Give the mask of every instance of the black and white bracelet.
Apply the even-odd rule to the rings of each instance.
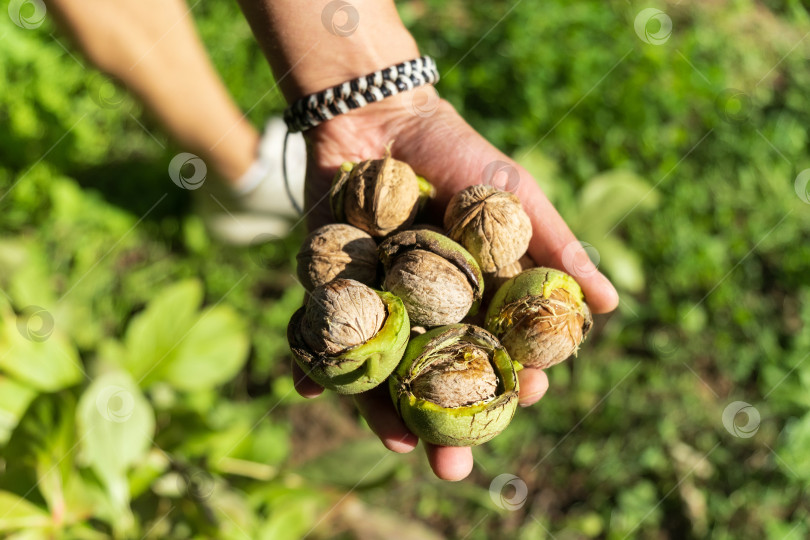
[[[290,132],[306,131],[336,116],[420,86],[436,83],[439,79],[438,71],[434,60],[428,56],[422,56],[416,59],[406,61],[304,97],[289,106],[284,112],[284,120]]]
[[[288,137],[292,133],[306,131],[336,116],[409,90],[421,86],[438,82],[439,74],[434,60],[427,55],[415,59],[406,61],[307,96],[298,100],[285,109],[283,117],[288,129],[284,141],[282,153],[282,171],[287,195],[296,211],[301,214],[302,210],[291,191],[287,174],[286,159]]]

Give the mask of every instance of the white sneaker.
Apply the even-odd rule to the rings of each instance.
[[[239,191],[222,182],[209,180],[199,189],[194,191],[195,205],[211,235],[220,241],[235,245],[247,245],[267,241],[268,237],[285,237],[299,218],[285,186],[282,168],[282,158],[284,141],[287,131],[286,125],[280,117],[273,117],[267,123],[259,144],[256,161],[237,183],[242,187]],[[306,146],[301,133],[292,133],[287,142],[287,171],[291,195],[302,206],[306,163]]]

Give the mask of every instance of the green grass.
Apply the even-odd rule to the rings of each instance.
[[[808,12],[801,2],[739,2],[658,4],[672,21],[672,34],[663,45],[644,43],[634,31],[634,18],[647,4],[586,1],[464,3],[429,0],[400,3],[401,13],[425,52],[436,57],[443,78],[437,89],[483,134],[528,167],[622,292],[618,312],[597,318],[596,329],[576,359],[550,370],[551,390],[538,406],[521,410],[505,433],[474,451],[477,466],[469,480],[451,485],[434,479],[420,451],[408,456],[388,454],[371,435],[348,402],[331,395],[306,403],[292,391],[284,332],[289,316],[304,298],[290,274],[302,232],[259,250],[237,250],[209,242],[185,195],[167,178],[166,167],[178,148],[161,149],[137,123],[141,122],[163,142],[167,137],[125,92],[112,106],[98,97],[114,89],[104,77],[79,65],[53,40],[51,23],[26,31],[0,16],[0,328],[0,532],[12,531],[25,517],[30,538],[47,538],[52,530],[69,537],[240,538],[359,537],[373,530],[383,537],[437,534],[453,538],[806,538],[810,533],[806,489],[810,476],[810,361],[810,210],[794,180],[809,164],[807,127],[810,123]],[[284,107],[266,64],[235,4],[215,3],[195,7],[196,23],[231,93],[257,126]],[[489,496],[492,479],[508,472],[527,485],[526,500],[513,511]],[[28,306],[42,306],[53,319],[53,333],[42,343],[22,338],[17,322],[26,320]],[[750,434],[738,431],[750,416],[741,413],[724,427],[723,413],[734,401],[748,402],[759,418]],[[205,335],[175,343],[201,321],[216,321]],[[99,422],[97,412],[132,420]]]

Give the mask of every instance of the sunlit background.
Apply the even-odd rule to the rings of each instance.
[[[474,451],[476,468],[461,484],[436,480],[420,450],[405,456],[388,453],[364,425],[349,401],[329,394],[307,402],[292,390],[284,327],[305,294],[292,277],[295,252],[304,232],[299,225],[288,238],[251,249],[225,248],[209,240],[186,192],[170,182],[167,165],[180,151],[132,97],[91,67],[49,17],[27,29],[0,12],[0,413],[0,536],[29,540],[43,538],[296,538],[750,538],[801,539],[810,536],[807,485],[810,475],[810,165],[807,128],[810,123],[810,10],[799,1],[671,2],[529,0],[478,2],[425,0],[397,4],[422,51],[436,58],[442,77],[437,90],[491,141],[529,169],[622,295],[617,312],[596,318],[596,327],[577,358],[548,371],[552,388],[537,406],[520,410],[505,433]],[[256,127],[285,106],[247,24],[234,2],[202,2],[191,14],[228,89]]]

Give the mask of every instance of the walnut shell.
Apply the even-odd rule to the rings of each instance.
[[[415,249],[404,253],[395,259],[391,268],[386,274],[383,288],[401,298],[412,322],[430,327],[460,322],[470,310],[474,302],[473,290],[466,276],[453,263],[434,253],[419,249]]]
[[[330,194],[330,201],[334,216],[338,221],[345,221],[367,232],[374,237],[381,237],[409,226],[414,220],[418,211],[420,194],[420,182],[413,170],[408,164],[392,158],[388,151],[384,158],[363,161],[350,168],[342,167],[335,179]]]
[[[544,369],[559,363],[576,354],[581,343],[585,339],[593,324],[592,315],[579,286],[572,277],[558,270],[540,267],[525,270],[505,283],[497,292],[490,305],[487,315],[487,328],[496,335],[514,360],[525,366]]]
[[[376,242],[366,232],[347,224],[329,224],[315,230],[306,237],[297,256],[297,274],[304,287],[309,291],[334,279],[339,278],[352,279],[373,287],[376,281],[378,263]]]
[[[426,442],[446,446],[468,446],[480,444],[492,439],[509,424],[517,407],[519,387],[517,372],[521,367],[511,360],[505,349],[491,333],[473,325],[455,324],[433,329],[420,336],[411,339],[399,364],[389,377],[389,388],[395,408],[410,431]]]
[[[447,347],[441,351],[442,358],[432,364],[415,378],[411,384],[411,390],[414,396],[429,401],[446,408],[462,407],[493,398],[497,390],[498,378],[491,364],[486,351],[468,342],[458,342]]]
[[[406,230],[388,238],[378,247],[385,274],[383,288],[401,298],[406,307],[412,324],[430,327],[456,323],[462,320],[466,315],[477,311],[483,292],[483,278],[475,260],[463,247],[441,234],[427,229]]]
[[[336,355],[320,354],[311,349],[304,337],[310,326],[306,319],[307,305],[294,312],[287,327],[287,338],[294,360],[299,368],[310,378],[324,387],[345,395],[358,394],[372,389],[385,382],[402,358],[409,339],[410,327],[407,311],[399,298],[388,292],[374,291],[383,303],[386,313],[382,328],[372,337],[360,345],[354,346]],[[362,338],[345,340],[351,342],[360,341]],[[316,336],[309,341],[321,341]]]
[[[523,209],[518,198],[514,194],[484,185],[473,185],[455,194],[448,205],[444,217],[444,225],[449,237],[458,242],[468,250],[475,258],[483,272],[495,272],[517,261],[527,250],[532,234],[532,227],[529,217]]]
[[[536,298],[515,311],[512,316],[516,323],[500,339],[509,352],[525,366],[545,369],[563,361],[577,352],[580,345],[592,324],[591,312],[577,308],[574,300],[568,292],[563,290],[555,290],[547,299],[541,300]]]
[[[337,355],[353,347],[363,344],[376,335],[381,328],[386,318],[386,310],[380,298],[371,288],[356,281],[348,279],[336,279],[313,290],[307,303],[302,329],[304,341],[316,354]]]

